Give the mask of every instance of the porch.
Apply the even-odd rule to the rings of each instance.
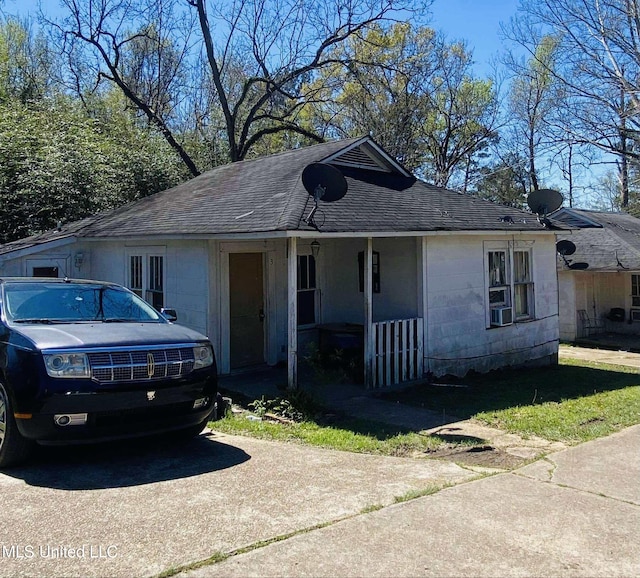
[[[619,333],[605,330],[601,332],[578,338],[574,341],[575,345],[586,347],[617,351],[624,351],[636,353],[640,353],[640,335],[625,333]]]

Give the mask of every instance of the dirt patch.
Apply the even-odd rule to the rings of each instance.
[[[530,461],[525,458],[510,454],[506,452],[489,445],[483,445],[465,449],[453,449],[449,448],[428,453],[428,457],[446,459],[462,465],[482,467],[505,470],[509,470],[517,468]]]

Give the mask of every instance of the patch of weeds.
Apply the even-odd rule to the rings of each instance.
[[[381,510],[384,506],[380,504],[374,504],[361,509],[359,513],[364,514],[370,513]]]
[[[303,390],[293,390],[280,397],[269,399],[264,396],[249,403],[248,408],[259,417],[263,417],[270,414],[296,422],[301,422],[313,419],[320,413],[320,407],[312,395]]]
[[[326,352],[321,352],[316,343],[310,343],[307,348],[307,353],[303,358],[307,366],[311,369],[315,383],[323,384],[358,383],[363,383],[363,373],[362,356],[361,352],[355,351],[349,351],[342,349],[336,349]]]
[[[411,490],[400,496],[396,496],[394,499],[394,503],[401,503],[405,502],[422,497],[434,494],[447,487],[451,487],[451,484],[444,484],[440,485],[430,485],[425,488],[416,490]]]

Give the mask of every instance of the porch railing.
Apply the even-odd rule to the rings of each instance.
[[[373,323],[372,334],[373,347],[372,388],[385,387],[420,378],[423,376],[423,318],[412,318],[410,319],[392,320]]]

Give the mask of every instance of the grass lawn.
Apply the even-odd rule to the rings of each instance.
[[[390,401],[419,406],[463,419],[471,418],[488,425],[523,436],[533,435],[570,444],[601,437],[640,422],[640,375],[635,369],[564,359],[557,367],[497,371],[439,384],[421,385],[399,392],[390,392],[380,396]],[[452,440],[379,423],[321,412],[298,423],[247,420],[246,414],[233,415],[211,424],[214,429],[223,432],[284,441],[292,441],[347,451],[402,456],[422,454],[449,446]],[[473,445],[474,441],[462,439],[458,443]]]
[[[392,456],[408,456],[440,449],[447,444],[446,440],[437,436],[431,436],[376,422],[351,418],[344,416],[335,416],[328,420],[323,416],[298,423],[280,423],[266,420],[262,421],[251,421],[243,414],[228,416],[211,424],[212,429],[230,434],[245,435],[279,441],[291,441],[338,450]]]
[[[467,419],[472,418],[490,426],[521,435],[536,435],[543,438],[571,444],[607,435],[628,426],[640,423],[640,375],[636,369],[574,360],[562,360],[557,367],[497,371],[489,374],[473,376],[449,382],[445,385],[463,385],[467,387],[445,387],[434,385],[415,387],[402,392],[385,394],[386,399],[423,407]]]

